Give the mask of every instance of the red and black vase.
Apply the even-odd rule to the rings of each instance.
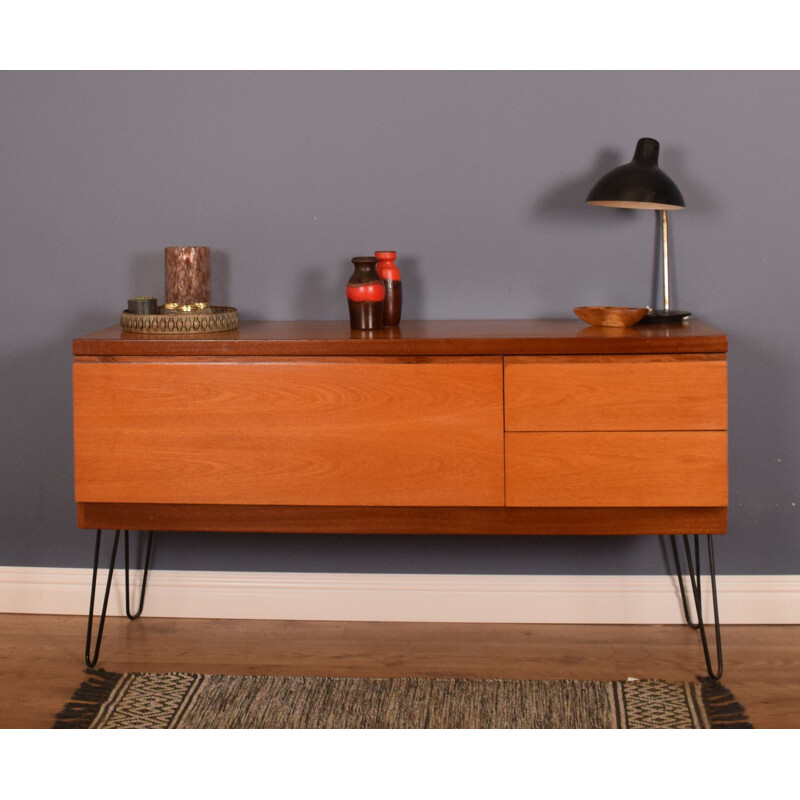
[[[375,256],[378,260],[377,271],[386,286],[386,293],[384,301],[383,322],[384,326],[389,327],[399,326],[402,309],[402,285],[400,273],[395,263],[397,255],[396,251],[375,251]]]
[[[376,269],[378,259],[374,257],[357,257],[352,259],[355,269],[347,284],[346,291],[350,316],[350,326],[352,330],[376,330],[383,327],[384,300],[386,293],[385,285]]]

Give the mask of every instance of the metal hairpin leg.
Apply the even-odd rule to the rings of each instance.
[[[100,545],[103,531],[98,528],[96,538],[87,631],[85,654],[85,661],[88,667],[94,667],[98,660],[115,564],[121,530],[116,530],[113,543],[105,591],[97,632],[93,655],[91,646]],[[139,606],[135,614],[131,614],[129,567],[129,531],[125,530],[125,590],[126,614],[130,620],[138,618],[142,613],[152,546],[153,532],[149,531]]]
[[[694,557],[692,554],[688,535],[683,535],[685,554],[697,619],[697,623],[692,621],[682,574],[676,536],[670,536],[686,622],[693,629],[700,632],[707,672],[710,677],[717,679],[721,678],[723,666],[714,557],[712,535],[707,535],[709,571],[711,584],[717,664],[716,673],[712,667],[702,608],[701,571],[699,535],[694,535]]]
[[[149,532],[147,543],[145,559],[145,563],[143,571],[139,607],[135,614],[132,614],[130,608],[129,565],[129,533],[126,529],[125,534],[125,584],[126,590],[125,594],[126,610],[126,614],[129,619],[134,620],[141,615],[143,608],[152,547],[153,537],[153,531]]]
[[[85,660],[88,667],[94,667],[97,662],[101,643],[112,579],[120,533],[120,529],[116,531],[113,544],[110,564],[105,594],[98,629],[96,642],[93,656],[90,656],[97,576],[100,546],[102,535],[102,530],[98,528],[96,538],[88,620],[85,656]]]

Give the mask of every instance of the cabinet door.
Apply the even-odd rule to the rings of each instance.
[[[84,502],[278,505],[495,506],[504,504],[502,362],[496,358],[387,359],[349,359],[130,361],[79,362],[74,365],[74,400],[76,500]]]

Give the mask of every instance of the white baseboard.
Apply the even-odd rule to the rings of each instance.
[[[154,571],[149,576],[144,613],[152,617],[388,621],[632,624],[678,624],[684,621],[676,579],[664,576],[563,576],[427,575],[164,571]],[[0,613],[87,614],[91,572],[87,569],[0,567]],[[722,624],[800,624],[800,576],[719,576],[717,582]],[[115,575],[109,606],[110,615],[124,615],[124,582],[121,571]],[[98,584],[104,588],[106,572],[100,571]],[[99,589],[95,607],[99,610],[102,594]],[[137,586],[131,588],[137,598]]]

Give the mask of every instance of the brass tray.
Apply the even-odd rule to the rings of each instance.
[[[123,311],[121,315],[120,324],[125,332],[159,335],[215,333],[237,329],[239,320],[237,309],[232,307],[219,307],[211,306],[209,311],[161,314],[139,314]]]

